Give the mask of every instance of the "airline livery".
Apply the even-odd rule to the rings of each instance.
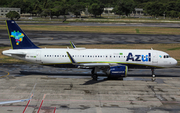
[[[52,49],[44,48],[40,48],[35,45],[31,41],[27,36],[16,23],[16,22],[11,20],[7,20],[6,22],[12,49],[3,51],[2,54],[5,55],[19,59],[43,65],[51,66],[55,66],[69,68],[71,68],[92,69],[92,77],[95,81],[98,77],[97,72],[102,71],[109,77],[113,77],[122,78],[127,76],[128,68],[148,68],[152,70],[152,76],[155,77],[154,70],[154,69],[161,68],[172,67],[176,65],[177,61],[166,53],[165,52],[151,49],[150,50],[140,49],[95,49],[77,48],[72,42],[71,44],[73,48],[72,49],[68,48],[50,48]]]

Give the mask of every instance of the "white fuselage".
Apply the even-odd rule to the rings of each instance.
[[[176,65],[177,61],[173,58],[170,57],[167,53],[160,51],[156,50],[130,49],[86,49],[82,48],[68,49],[59,49],[51,48],[53,49],[48,49],[44,48],[46,49],[19,49],[9,50],[3,51],[3,54],[9,56],[23,60],[27,61],[41,64],[46,65],[57,65],[72,64],[66,52],[69,52],[77,63],[102,63],[117,64],[121,64],[128,65],[128,67],[152,67],[157,68],[172,67]]]

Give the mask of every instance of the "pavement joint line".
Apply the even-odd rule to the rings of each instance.
[[[44,95],[39,108],[37,112],[38,113],[39,113],[43,103],[46,96],[46,94],[44,94]]]
[[[26,110],[31,100],[32,99],[30,99],[27,104],[25,108],[22,113],[25,113]],[[33,92],[30,97],[30,98],[33,97]]]
[[[57,112],[56,111],[56,107],[54,107],[54,109],[53,113]]]
[[[99,102],[99,100],[45,100],[46,102],[49,101],[66,101],[79,102]],[[113,101],[109,100],[101,100],[101,102],[116,102],[114,103],[123,102],[132,102],[131,100],[111,100]],[[133,99],[133,102],[142,102],[146,103],[147,101],[148,103],[150,102],[154,103],[153,102],[157,103],[155,102],[159,102],[161,101],[155,101],[157,100],[153,101],[149,100],[135,101]],[[167,103],[180,103],[180,101],[163,101],[161,102]]]
[[[8,74],[0,77],[1,78],[7,77],[10,73],[6,71],[3,71],[7,73]]]
[[[26,110],[31,100],[32,99],[30,99],[27,104],[25,108],[22,113],[25,113]]]
[[[177,89],[176,88],[180,89],[179,87],[171,86],[170,86],[166,84],[163,84],[167,86],[168,87],[173,88]]]
[[[142,95],[137,95],[139,94],[135,95],[130,94],[132,95],[124,94],[116,94],[112,95],[106,94],[101,94],[99,95],[106,96],[122,96],[126,95],[127,96],[142,96]],[[57,96],[61,95],[70,96],[74,95],[75,96],[84,96],[84,94],[70,94],[72,95],[66,94],[45,94],[51,96],[52,95],[53,96]],[[143,94],[143,96],[143,97],[148,96],[152,96],[152,94],[145,94],[147,95]],[[178,96],[175,94],[170,94],[173,95]],[[166,94],[161,94],[164,95]],[[7,94],[8,94],[8,93],[7,92]]]

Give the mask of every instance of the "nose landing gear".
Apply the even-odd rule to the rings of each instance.
[[[156,79],[155,73],[154,72],[154,68],[151,69],[152,73],[152,81],[155,81]]]

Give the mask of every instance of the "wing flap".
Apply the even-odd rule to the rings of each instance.
[[[103,67],[106,66],[104,67],[108,66],[107,67],[111,65],[108,63],[84,63],[82,64],[78,64],[81,66],[93,67],[100,66],[100,67],[103,66]]]

